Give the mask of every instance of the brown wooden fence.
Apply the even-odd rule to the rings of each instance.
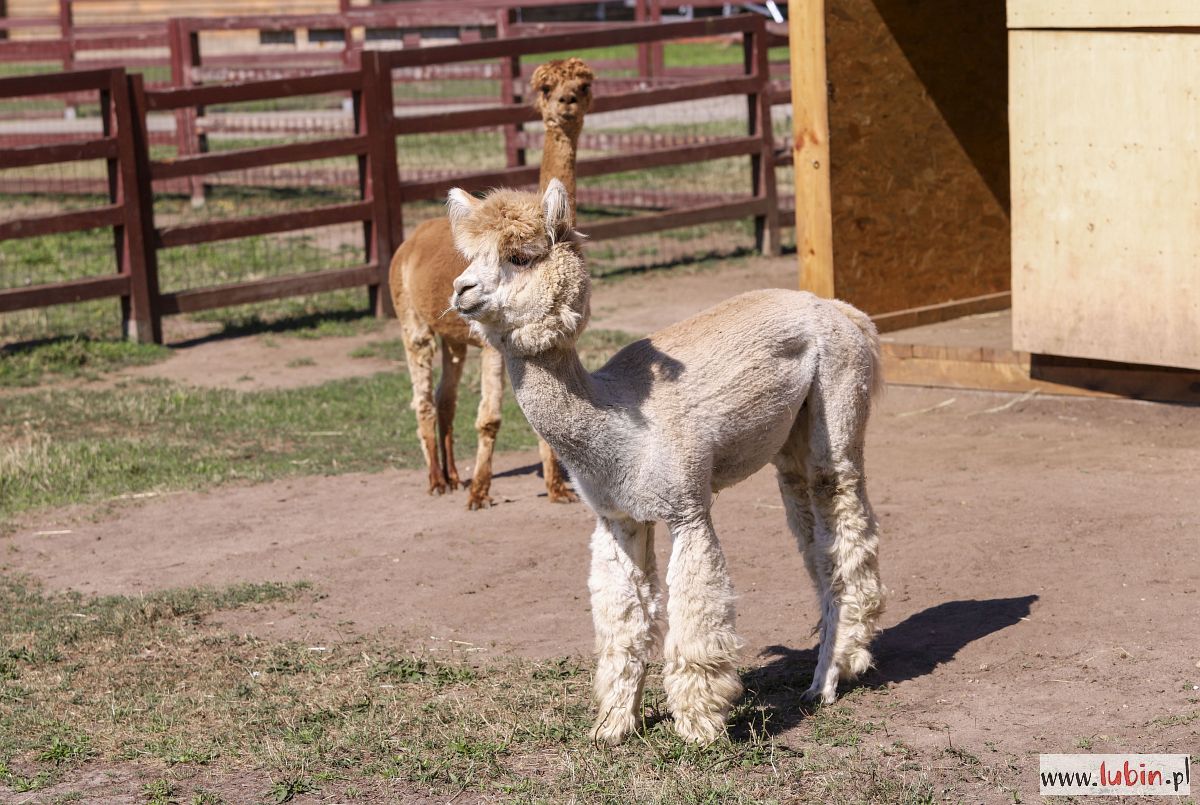
[[[90,209],[0,222],[0,241],[51,235],[101,228],[112,228],[115,240],[114,272],[110,275],[78,278],[47,285],[0,290],[0,313],[23,309],[112,297],[122,298],[123,329],[127,336],[142,341],[161,340],[154,282],[153,255],[147,222],[151,203],[143,167],[148,152],[143,129],[135,118],[125,70],[117,69],[0,79],[0,99],[62,93],[99,93],[103,137],[80,141],[0,150],[0,170],[100,159],[107,161],[108,204]]]
[[[337,0],[336,10],[321,14],[221,15],[190,19],[192,31],[243,30],[257,33],[314,30],[326,35],[338,33],[342,43],[340,48],[282,55],[284,61],[299,65],[336,62],[352,67],[366,42],[352,34],[357,29],[410,28],[403,38],[404,47],[415,46],[421,41],[417,28],[458,26],[463,41],[473,41],[496,29],[498,21],[507,28],[502,35],[518,35],[570,28],[607,26],[613,23],[522,23],[522,11],[547,7],[588,5],[578,0],[457,0],[452,4],[431,0],[411,0],[401,6],[390,3],[355,5],[345,0]],[[94,69],[113,66],[138,67],[172,67],[188,52],[170,30],[171,19],[118,22],[79,23],[77,11],[87,0],[58,0],[58,14],[34,17],[7,17],[0,11],[0,62],[54,62],[67,71],[82,65]],[[632,5],[635,22],[658,22],[661,18],[662,0],[638,0]],[[641,76],[650,76],[662,61],[661,49],[650,45],[639,50],[638,71]],[[243,70],[252,69],[241,57],[231,61]],[[9,32],[30,33],[10,42]],[[221,59],[208,60],[210,65],[219,66]],[[198,43],[194,43],[192,56],[199,53]],[[142,51],[135,54],[118,52],[131,50]]]
[[[0,241],[113,226],[117,244],[114,274],[0,291],[0,312],[113,296],[123,298],[126,330],[132,338],[161,341],[161,316],[353,287],[367,287],[374,312],[386,313],[387,266],[403,235],[402,208],[406,202],[443,198],[451,185],[470,189],[537,184],[538,168],[517,163],[491,171],[471,171],[400,181],[396,142],[415,134],[516,126],[538,118],[525,103],[511,103],[397,118],[392,94],[395,71],[617,45],[635,45],[696,36],[735,35],[743,39],[744,65],[736,75],[597,95],[591,113],[648,108],[663,104],[732,96],[746,99],[746,134],[718,137],[579,160],[579,178],[735,157],[747,157],[751,193],[583,226],[593,241],[729,220],[754,218],[759,247],[767,254],[778,254],[781,222],[775,179],[776,150],[770,123],[769,44],[762,17],[742,16],[681,23],[634,26],[388,52],[365,51],[359,69],[254,82],[165,89],[147,88],[141,76],[128,76],[122,68],[0,80],[0,98],[88,91],[101,93],[103,138],[0,150],[0,170],[88,159],[108,159],[109,204],[92,210],[18,219],[0,224]],[[187,181],[198,186],[217,173],[350,156],[358,162],[358,200],[286,212],[164,226],[154,221],[155,188]],[[151,159],[147,116],[173,112],[186,127],[205,106],[348,92],[355,108],[354,131],[313,140],[213,152],[185,152],[172,159]],[[157,265],[163,252],[215,242],[347,223],[363,225],[362,260],[358,265],[160,293]]]

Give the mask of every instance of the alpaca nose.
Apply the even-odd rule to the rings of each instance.
[[[453,284],[454,291],[460,296],[466,292],[476,287],[477,283],[473,279],[460,276],[461,277],[456,278]]]

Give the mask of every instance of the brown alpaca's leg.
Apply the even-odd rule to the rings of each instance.
[[[444,477],[451,491],[459,487],[460,481],[454,458],[453,431],[458,389],[463,369],[467,348],[465,344],[449,341],[444,336],[441,340],[442,374],[436,391],[436,404],[440,447]]]
[[[438,460],[436,414],[433,399],[433,363],[436,344],[433,331],[410,310],[405,310],[401,313],[402,333],[408,369],[413,386],[412,407],[416,413],[419,439],[429,473],[429,494],[446,492],[446,485]]]
[[[496,437],[501,423],[501,405],[504,383],[504,366],[501,354],[489,345],[482,349],[482,366],[481,399],[476,422],[478,439],[476,460],[468,498],[468,510],[474,510],[492,506],[493,500],[489,495],[492,476],[492,459]]]
[[[578,497],[567,485],[555,455],[549,444],[539,438],[539,451],[543,466],[543,472],[549,500],[553,502],[569,503],[578,501]]]

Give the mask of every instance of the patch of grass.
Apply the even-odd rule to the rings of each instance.
[[[370,377],[328,382],[322,385],[283,390],[249,391],[187,387],[164,381],[127,382],[105,390],[65,389],[6,396],[0,416],[0,521],[23,510],[98,500],[128,494],[202,488],[229,481],[259,481],[304,474],[329,474],[422,466],[423,460],[410,410],[411,384],[406,374],[387,371]],[[464,456],[474,440],[473,422],[478,403],[478,363],[472,360],[462,386],[456,428]],[[537,442],[509,392],[503,403],[504,426],[499,433],[498,450],[529,449]]]
[[[405,362],[405,353],[402,339],[397,338],[370,342],[350,351],[350,357],[357,359],[380,359],[400,363]]]
[[[171,352],[160,345],[135,343],[126,341],[103,341],[83,336],[54,339],[49,341],[0,347],[0,386],[34,386],[47,377],[82,377],[93,379],[104,373],[128,366],[149,364],[164,360]]]
[[[293,368],[309,367],[317,365],[315,359],[308,357],[300,357],[287,362],[285,365],[288,368]]]
[[[176,796],[175,786],[170,781],[160,778],[143,786],[142,793],[148,805],[176,805],[179,801]]]
[[[310,779],[297,777],[292,779],[278,781],[274,783],[268,793],[267,801],[277,803],[284,803],[292,801],[296,795],[313,792],[318,789]]]

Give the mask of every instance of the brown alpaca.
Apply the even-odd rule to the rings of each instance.
[[[412,406],[416,413],[420,440],[429,473],[429,492],[441,494],[461,483],[454,459],[453,426],[459,384],[468,344],[482,347],[482,397],[476,420],[478,436],[476,461],[468,499],[469,510],[491,506],[492,455],[501,420],[504,368],[501,355],[471,332],[466,322],[453,310],[447,311],[455,280],[468,266],[454,245],[448,218],[438,218],[420,224],[396,252],[390,267],[390,290],[401,328],[413,390]],[[553,177],[562,181],[570,195],[572,223],[574,218],[576,148],[585,115],[591,106],[593,73],[583,61],[573,58],[540,65],[530,78],[533,103],[544,119],[545,137],[539,184],[543,192]],[[578,500],[565,483],[551,447],[538,439],[548,497],[553,503]],[[437,337],[441,340],[442,378],[433,392],[433,364]]]

